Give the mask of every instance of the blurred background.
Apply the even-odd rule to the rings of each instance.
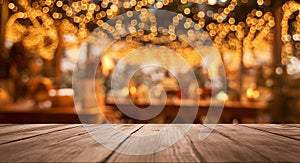
[[[112,123],[171,123],[178,111],[180,105],[191,106],[198,105],[198,112],[194,123],[202,123],[212,100],[224,101],[225,105],[219,123],[300,123],[300,2],[291,0],[123,0],[0,0],[0,123],[104,123],[104,119]],[[143,13],[144,9],[165,10],[177,13],[172,20],[167,28],[156,28],[154,24],[157,20],[149,16],[150,30],[144,30],[146,24],[132,18],[128,26],[133,30],[129,34],[117,40],[104,52],[101,48],[96,48],[87,43],[88,38],[94,30],[100,26],[111,34],[122,28],[130,28],[119,22],[112,26],[105,22],[119,16],[132,17],[134,11]],[[204,66],[206,58],[201,58],[194,48],[174,34],[179,22],[185,16],[184,28],[189,29],[184,35],[196,41],[198,36],[195,31],[206,31],[211,41],[201,40],[202,53],[211,53],[210,47],[216,48],[222,62],[213,62],[208,66]],[[118,74],[120,80],[137,68],[141,70],[134,73],[128,84],[121,83],[112,88],[111,82],[113,73],[121,59],[134,52],[141,54],[152,54],[157,56],[151,62],[157,64],[155,59],[168,61],[168,70],[160,67],[142,68],[143,57],[139,56],[122,63],[122,73]],[[112,92],[118,95],[119,104],[130,110],[130,102],[141,108],[145,108],[150,105],[150,99],[155,108],[164,105],[164,110],[158,115],[148,120],[139,120],[129,117],[121,112],[112,98]],[[82,75],[80,100],[76,100],[76,106],[81,106],[75,109],[74,103],[74,92],[72,88],[73,69],[79,61],[84,65],[79,67]],[[173,56],[175,52],[183,58],[191,68],[185,69]],[[226,86],[227,90],[211,94],[212,87]],[[139,49],[145,46],[160,46],[155,50]],[[226,76],[226,81],[212,78],[219,75]],[[92,67],[97,67],[94,74],[85,73]],[[179,88],[176,79],[183,79],[183,87]],[[161,89],[150,90],[153,86],[159,86],[165,90],[165,95]],[[191,82],[191,72],[195,75],[197,83]],[[97,102],[93,102],[94,94],[90,89],[95,90]],[[220,70],[220,64],[224,65],[225,72]],[[100,38],[106,38],[105,34],[99,33]],[[91,75],[95,75],[95,80],[89,80]],[[95,57],[102,55],[100,60]]]

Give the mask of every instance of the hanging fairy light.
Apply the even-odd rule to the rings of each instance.
[[[294,54],[293,50],[294,48],[293,41],[300,41],[298,40],[298,36],[300,33],[300,27],[299,22],[300,18],[299,13],[297,17],[296,16],[296,21],[293,22],[294,26],[295,29],[293,34],[291,35],[289,32],[289,28],[290,28],[289,24],[289,20],[290,20],[292,15],[297,12],[300,12],[300,4],[294,1],[287,1],[282,7],[283,13],[283,17],[281,23],[282,28],[281,33],[282,38],[281,39],[284,45],[281,59],[282,57],[282,63],[284,64],[288,64],[293,56]],[[299,44],[300,43],[296,43],[296,48],[298,53],[300,53]]]
[[[50,17],[50,16],[41,11],[41,10],[30,7],[27,1],[23,1],[19,0],[19,4],[25,11],[19,11],[12,15],[8,21],[6,25],[6,39],[15,42],[22,41],[23,45],[30,53],[39,55],[44,58],[50,60],[53,58],[58,44],[58,38],[56,28],[54,22]],[[23,25],[18,22],[19,19],[29,19],[32,25],[27,27]],[[8,4],[9,9],[13,10],[17,7],[12,3]]]
[[[33,49],[38,41],[43,41],[43,37],[48,39],[52,44],[45,49],[39,51],[48,51],[43,56],[49,59],[53,57],[54,51],[57,47],[57,30],[54,24],[55,20],[60,21],[62,25],[62,32],[66,35],[77,38],[79,42],[84,42],[89,35],[90,31],[89,26],[107,26],[107,30],[113,34],[116,32],[121,32],[124,28],[124,24],[120,22],[114,26],[107,25],[106,20],[111,19],[120,14],[125,12],[128,17],[132,17],[132,11],[142,11],[146,8],[160,9],[174,5],[174,0],[161,0],[157,1],[153,0],[131,0],[127,1],[111,0],[96,1],[88,0],[72,1],[67,3],[61,0],[44,0],[33,2],[30,6],[27,0],[19,0],[17,4],[12,3],[7,7],[16,13],[10,17],[8,24],[11,30],[7,30],[7,38],[17,41],[21,39],[28,30],[32,33],[26,40],[26,47]],[[174,32],[179,23],[183,23],[185,28],[190,29],[186,35],[192,39],[196,37],[195,31],[205,28],[213,39],[214,42],[219,51],[224,52],[233,49],[249,50],[259,44],[270,45],[270,40],[265,39],[270,36],[271,30],[274,25],[274,19],[270,13],[265,13],[259,10],[254,10],[250,13],[245,22],[239,22],[233,17],[229,16],[237,7],[241,3],[248,3],[248,0],[243,0],[240,2],[236,0],[180,0],[176,7],[178,15],[172,18],[172,23],[167,29],[155,29],[156,20],[149,16],[150,26],[150,32],[144,32],[145,23],[139,22],[133,20],[129,25],[130,35],[125,37],[125,41],[130,44],[137,45],[142,41],[154,44],[159,44],[164,43],[177,50],[187,48],[184,42],[180,41],[174,34]],[[32,20],[43,15],[43,20],[40,26],[34,26],[37,31],[30,29],[14,20],[21,19],[28,19]],[[191,4],[204,5],[216,5],[222,2],[217,12],[210,10],[205,11],[200,8],[192,7]],[[262,1],[258,0],[257,4],[269,5],[270,1],[266,0]],[[189,16],[186,22],[181,22],[182,16]],[[251,27],[249,33],[244,33],[247,26]],[[207,20],[210,16],[213,22],[207,24]],[[44,31],[48,28],[52,30],[45,32],[35,32],[38,31]],[[38,39],[28,39],[37,36]],[[67,46],[72,44],[67,42]],[[22,8],[26,10],[22,12]],[[297,38],[297,34],[293,37]],[[233,58],[239,58],[239,56]]]

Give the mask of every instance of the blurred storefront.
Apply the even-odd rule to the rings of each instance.
[[[292,0],[152,0],[105,0],[101,1],[87,0],[0,0],[1,14],[0,21],[1,25],[0,88],[0,123],[77,123],[81,121],[89,123],[102,123],[105,116],[108,121],[116,123],[170,123],[178,112],[179,106],[183,105],[188,107],[197,105],[199,109],[195,123],[202,123],[212,100],[226,102],[219,122],[224,123],[300,123],[300,56],[300,2]],[[151,105],[157,107],[164,105],[165,109],[154,118],[148,121],[134,119],[122,113],[118,108],[116,100],[125,107],[131,103],[144,109]],[[176,16],[158,15],[160,10],[172,12]],[[168,26],[159,28],[157,26],[169,21]],[[220,60],[210,57],[212,53],[216,53]],[[181,25],[184,30],[178,31]],[[199,51],[194,45],[201,49],[199,56]]]

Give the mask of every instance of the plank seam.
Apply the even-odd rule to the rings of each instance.
[[[6,142],[0,143],[0,145],[2,145],[15,142],[25,140],[36,137],[43,135],[46,135],[47,134],[56,132],[66,130],[72,129],[77,127],[80,126],[79,124],[78,126],[68,127],[69,128],[60,129],[44,133],[40,134],[38,134],[30,136],[17,139],[8,141]]]
[[[1,128],[4,127],[11,126],[15,124],[1,124],[0,126]]]
[[[300,126],[298,126],[291,124],[283,124],[291,127],[293,127],[300,128]]]
[[[300,139],[298,139],[293,137],[287,136],[289,135],[284,135],[277,133],[276,133],[269,131],[257,128],[245,125],[241,125],[241,126],[253,129],[260,131],[265,132],[276,135],[277,136],[279,136],[291,139],[295,140],[300,141]]]
[[[52,124],[50,129],[49,126],[42,126],[27,128],[25,128],[13,130],[9,132],[1,133],[0,131],[0,138],[1,136],[10,135],[16,133],[27,132],[39,130],[47,130],[62,126],[61,124],[56,124],[58,125],[53,125],[52,127]]]
[[[269,162],[272,162],[272,160],[262,154],[257,151],[256,151],[252,148],[248,146],[243,144],[227,135],[215,129],[213,129],[214,131],[227,138],[237,144],[250,150],[251,151],[252,151],[265,159]],[[204,125],[204,126],[209,128],[208,126]]]
[[[132,136],[130,135],[132,135],[138,131],[143,127],[145,126],[143,124],[142,126],[138,128],[129,134],[129,136],[127,136],[124,140],[120,142],[116,148],[105,158],[104,157],[103,161],[99,161],[102,163],[104,163],[108,161],[109,159],[121,145],[127,140]]]
[[[186,135],[183,137],[187,138],[185,139],[188,140],[188,141],[191,145],[193,151],[196,156],[200,161],[201,162],[207,162],[203,155],[198,151],[193,141]]]
[[[90,132],[93,132],[100,128],[101,127],[97,127],[97,128],[91,130],[87,132],[86,129],[84,131],[73,136],[68,137],[62,140],[57,142],[57,143],[61,143],[72,139],[83,135],[90,135]]]

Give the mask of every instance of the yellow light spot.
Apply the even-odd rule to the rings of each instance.
[[[130,86],[130,92],[129,90],[130,94],[135,94],[137,90],[136,91],[136,87],[132,86],[131,88]]]
[[[16,6],[12,3],[9,3],[8,6],[9,9],[14,9],[15,7]]]
[[[231,11],[227,8],[225,8],[224,11],[225,14],[229,14],[230,12]]]
[[[47,7],[45,7],[41,10],[45,13],[48,13],[49,12],[49,8]]]
[[[170,3],[169,0],[163,0],[163,4],[166,5],[168,5]]]
[[[118,11],[118,7],[115,5],[111,5],[111,9],[113,12],[117,12]]]
[[[255,90],[252,88],[248,88],[246,91],[246,95],[248,99],[253,100],[257,100],[259,98],[260,94],[257,90]]]
[[[80,22],[80,18],[77,16],[73,18],[73,19],[75,23],[79,23]]]
[[[155,6],[157,7],[155,8],[159,8],[158,9],[163,7],[163,3],[161,2],[157,2]]]
[[[98,27],[99,26],[103,24],[103,20],[98,20],[97,23]]]
[[[219,92],[216,96],[216,99],[220,101],[227,101],[229,98],[227,94],[224,92],[223,91]]]
[[[124,8],[130,8],[130,3],[128,2],[124,2],[123,5]]]
[[[138,20],[133,19],[131,22],[132,25],[135,26],[136,26],[138,22],[136,21]]]
[[[62,7],[63,5],[62,1],[57,1],[56,3],[57,7]]]
[[[90,4],[89,7],[90,10],[95,10],[96,9],[96,5],[94,4]]]
[[[110,9],[109,8],[106,12],[107,15],[109,16],[113,14],[112,10]]]
[[[130,3],[131,6],[135,6],[137,2],[135,1],[137,0],[131,0]]]
[[[182,5],[183,4],[186,4],[187,2],[187,0],[181,0]]]
[[[251,97],[253,92],[253,88],[248,88],[246,91],[246,93],[247,97]]]
[[[201,28],[202,27],[198,24],[195,24],[194,27],[195,30],[200,30]]]
[[[122,91],[123,96],[128,96],[129,94],[128,88],[123,88]]]
[[[190,24],[187,22],[184,23],[184,28],[188,29],[189,27],[190,29]]]
[[[211,5],[215,5],[217,2],[217,0],[208,0],[208,4]]]
[[[231,18],[227,21],[231,24],[234,24],[235,23],[235,19],[233,18]]]
[[[59,14],[55,12],[55,14],[54,12],[52,16],[54,19],[58,19],[59,18]]]
[[[256,90],[254,91],[253,92],[253,98],[255,99],[259,98],[260,93]]]
[[[26,0],[18,0],[18,4],[23,6],[27,6],[28,5],[28,1]],[[47,4],[47,3],[46,2],[46,4]]]
[[[154,4],[155,2],[155,0],[148,0],[148,4]]]
[[[62,9],[66,11],[69,7],[69,6],[65,4],[65,5],[62,6]]]
[[[179,20],[181,20],[185,17],[183,15],[179,13],[177,16]]]
[[[172,34],[169,36],[169,39],[172,41],[176,39],[176,35]]]
[[[222,23],[223,21],[222,17],[218,17],[217,19],[218,23]]]
[[[231,4],[228,6],[228,8],[231,12],[232,11],[234,10],[235,6]]]
[[[263,5],[264,4],[264,0],[257,0],[257,4],[259,5]]]
[[[262,11],[258,10],[257,12],[256,10],[256,15],[257,17],[261,17],[263,15]]]
[[[198,12],[197,16],[200,18],[204,18],[205,17],[205,13],[203,11],[199,11],[201,12]]]
[[[191,11],[189,8],[185,8],[184,11],[185,14],[188,15],[192,12]]]
[[[126,13],[127,17],[132,17],[133,16],[133,12],[131,11],[127,11]]]
[[[71,17],[73,14],[72,10],[70,9],[71,10],[67,10],[66,15],[69,17]]]
[[[275,25],[275,21],[269,21],[268,23],[269,27],[274,27]]]
[[[81,7],[82,10],[87,10],[88,6],[85,4],[84,3]]]

